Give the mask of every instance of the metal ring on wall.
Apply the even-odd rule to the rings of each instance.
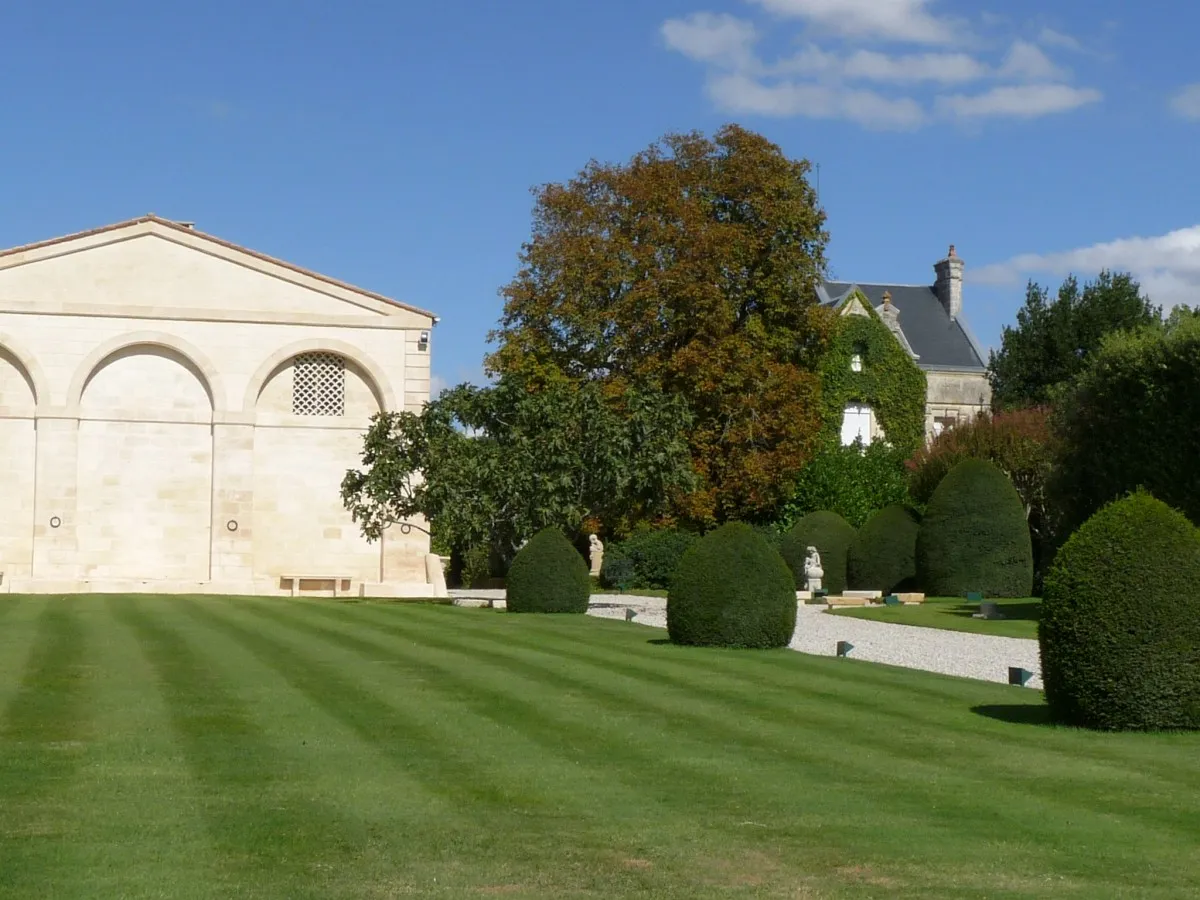
[[[61,518],[57,516],[53,516],[50,520],[50,524],[51,528],[57,528],[61,526],[62,522]]]
[[[227,522],[227,529],[231,532],[236,532],[239,526],[237,521],[232,519]]]

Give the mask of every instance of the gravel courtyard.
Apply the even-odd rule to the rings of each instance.
[[[834,656],[838,641],[847,641],[853,645],[851,658],[992,682],[1007,683],[1009,666],[1017,666],[1034,673],[1027,687],[1042,688],[1038,644],[1033,640],[974,634],[877,622],[827,614],[824,607],[800,605],[797,628],[789,647],[803,653]],[[599,617],[625,619],[629,610],[633,610],[637,624],[666,628],[665,598],[599,594],[592,596],[588,614]],[[503,590],[455,590],[450,593],[457,599],[503,600]]]

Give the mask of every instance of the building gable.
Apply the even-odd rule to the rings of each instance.
[[[430,328],[436,320],[432,314],[263,255],[155,216],[0,253],[0,309],[27,312],[160,318],[374,325],[389,328]]]

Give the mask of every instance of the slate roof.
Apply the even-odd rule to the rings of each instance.
[[[869,284],[846,282],[826,282],[817,290],[822,305],[837,306],[855,289],[864,294],[874,309],[881,306],[884,292],[890,292],[892,305],[899,311],[899,325],[917,357],[916,361],[921,368],[951,368],[983,371],[986,367],[985,356],[962,317],[952,320],[940,302],[933,286]]]

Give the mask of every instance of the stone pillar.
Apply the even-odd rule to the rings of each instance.
[[[209,577],[213,582],[250,584],[254,579],[253,530],[254,466],[254,425],[230,421],[213,424],[212,542]]]
[[[33,536],[32,577],[36,579],[73,582],[80,578],[76,527],[78,468],[80,462],[78,456],[79,422],[77,417],[53,416],[39,417],[36,423],[36,462]]]
[[[386,584],[418,584],[427,583],[426,556],[429,552],[430,540],[424,533],[414,528],[407,535],[403,534],[401,526],[395,525],[385,530],[381,540],[381,566],[380,581]],[[428,529],[428,523],[421,519],[413,519],[414,523]]]

